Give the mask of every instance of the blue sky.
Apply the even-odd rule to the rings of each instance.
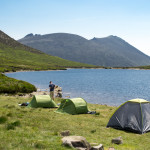
[[[122,38],[129,43],[143,52],[150,56],[150,0],[0,0],[0,30],[1,30],[10,36],[15,39],[19,39],[30,33],[37,34],[46,34],[62,32],[68,33],[77,34],[91,40],[94,36],[98,38],[105,37],[111,35],[115,35]]]

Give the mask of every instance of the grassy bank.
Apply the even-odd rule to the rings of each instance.
[[[41,149],[62,150],[69,149],[62,146],[61,138],[63,138],[58,134],[62,131],[66,130],[70,130],[71,135],[77,135],[84,136],[88,142],[93,143],[98,143],[96,144],[102,143],[106,150],[110,147],[114,147],[117,150],[141,150],[145,149],[146,150],[150,149],[149,141],[150,133],[148,133],[141,135],[117,130],[109,128],[106,128],[107,123],[111,115],[116,108],[114,107],[110,107],[102,105],[98,105],[90,104],[88,105],[90,109],[96,111],[97,115],[84,114],[80,115],[67,115],[59,114],[54,112],[55,109],[47,109],[39,108],[35,109],[23,107],[18,106],[18,103],[26,102],[31,100],[31,98],[12,97],[4,96],[0,96],[0,142],[0,149],[23,149],[28,150]],[[111,139],[122,135],[123,140],[123,144],[119,145],[111,144]]]
[[[14,71],[23,70],[52,70],[70,68],[79,68],[86,67],[88,68],[95,67],[97,66],[85,64],[71,61],[59,58],[60,57],[57,57],[45,54],[41,52],[30,48],[31,49],[27,50],[22,47],[17,46],[17,47],[6,45],[0,43],[0,72]]]
[[[85,67],[89,68],[97,66],[85,64],[77,62],[75,62],[67,60],[57,57],[49,55],[46,54],[40,51],[26,46],[21,44],[10,37],[0,30],[0,89],[0,93],[10,93],[14,94],[19,92],[23,93],[27,93],[35,91],[36,88],[32,85],[26,82],[21,81],[10,78],[7,77],[1,74],[1,73],[13,71],[12,72],[23,70],[33,70],[37,71],[42,70],[63,70],[67,68],[81,68]]]
[[[0,74],[0,93],[16,94],[19,93],[30,93],[34,91],[36,91],[36,87],[33,85],[27,82],[19,80],[14,79],[6,76],[2,74]]]

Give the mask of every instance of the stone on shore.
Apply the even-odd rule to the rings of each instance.
[[[99,146],[94,146],[89,150],[104,150],[104,148],[102,144],[97,145]]]
[[[62,135],[60,136],[69,136],[70,135],[70,131],[68,130],[64,131],[63,130],[60,134]]]
[[[115,150],[115,148],[111,147],[107,150]]]
[[[118,145],[123,143],[122,137],[120,137],[112,139],[112,143],[117,144],[118,144]]]
[[[90,150],[91,148],[90,144],[88,143],[84,137],[80,136],[68,136],[63,138],[62,139],[63,145],[66,146],[67,146],[78,149],[79,150]]]

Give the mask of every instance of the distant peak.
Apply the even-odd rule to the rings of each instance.
[[[108,38],[115,39],[119,40],[124,41],[124,40],[117,36],[111,35],[109,36],[108,37]]]
[[[35,36],[40,36],[40,34],[35,34],[35,35],[32,33],[28,34],[23,38],[29,38]]]
[[[114,38],[119,38],[117,36],[111,35],[107,37]]]
[[[31,34],[27,34],[24,38],[26,38],[34,36],[33,33],[29,33]]]
[[[97,40],[97,38],[95,37],[91,40]]]

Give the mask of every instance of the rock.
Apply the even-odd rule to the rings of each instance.
[[[90,150],[91,146],[90,145],[86,140],[84,137],[80,136],[68,136],[63,138],[62,139],[63,145],[67,146],[81,150]]]
[[[112,143],[117,144],[122,144],[123,142],[122,137],[117,137],[119,138],[112,139]]]
[[[62,88],[56,85],[55,87],[55,91],[62,91]]]
[[[62,88],[56,85],[55,88],[55,93],[56,97],[61,98],[62,98]]]
[[[48,94],[44,92],[43,95],[47,95]]]
[[[111,147],[107,150],[116,150],[112,147]]]
[[[18,96],[25,96],[25,94],[23,93],[18,93]]]
[[[5,93],[5,96],[8,96],[8,93]]]
[[[29,97],[33,97],[33,93],[32,95],[30,92]]]
[[[78,147],[80,148],[75,148],[78,150],[88,150],[86,148]]]
[[[40,92],[41,90],[42,89],[37,89],[37,92]]]
[[[56,96],[56,97],[61,98],[62,98],[62,93],[58,92]]]
[[[69,136],[70,135],[70,131],[68,130],[66,131],[64,131],[60,133],[62,137],[63,136]]]
[[[104,148],[102,144],[97,145],[99,146],[94,146],[89,150],[104,150]]]
[[[66,98],[70,98],[70,96],[65,96]]]

